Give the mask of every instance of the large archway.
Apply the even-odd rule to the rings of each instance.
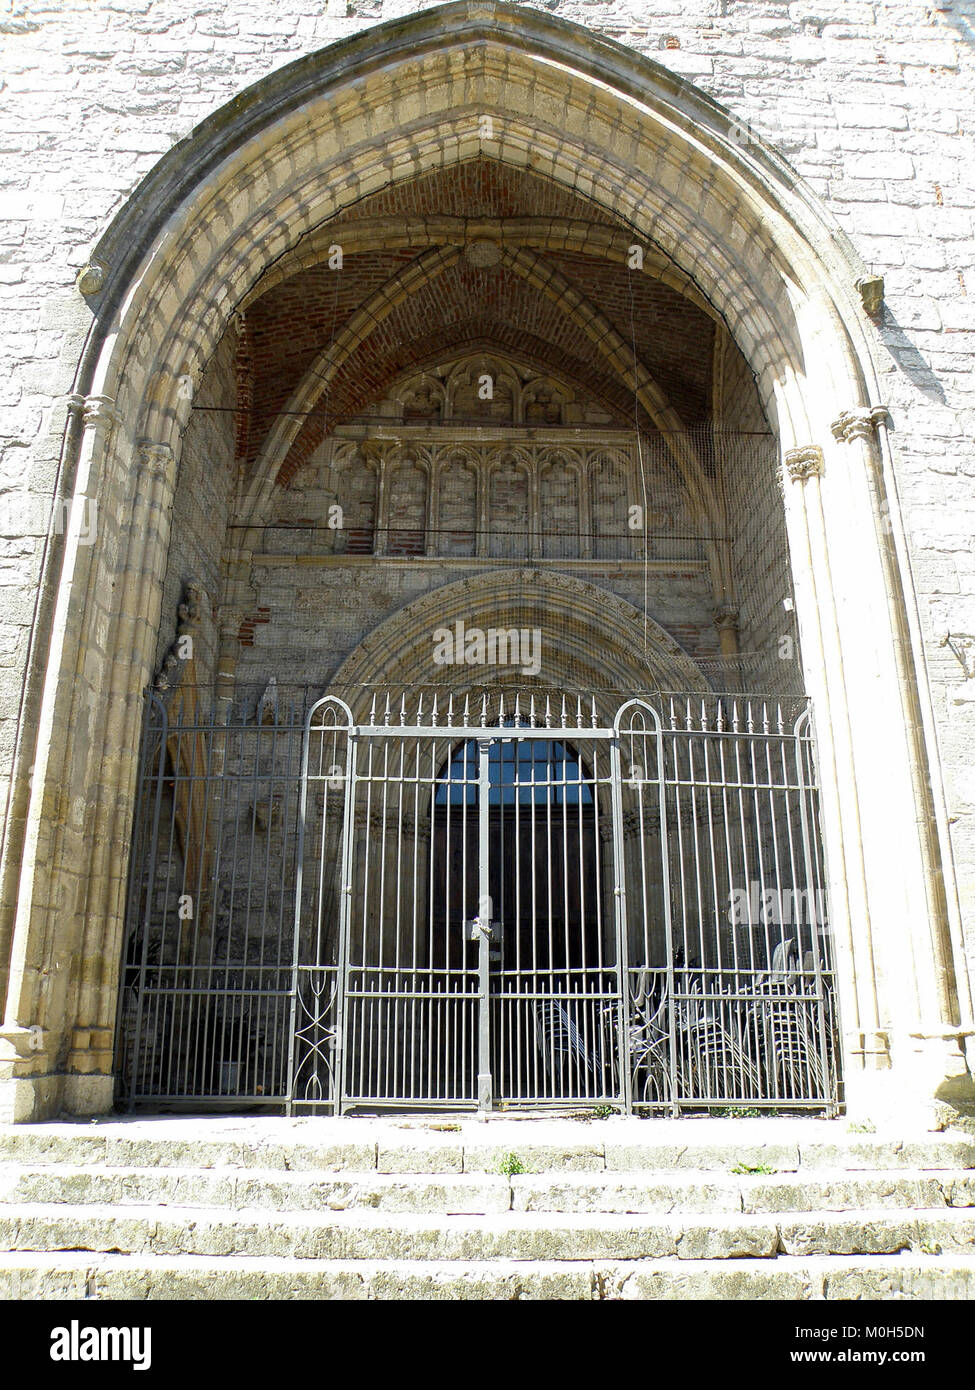
[[[177,491],[177,470],[208,403],[228,322],[337,245],[353,259],[379,238],[386,254],[399,250],[379,211],[335,240],[364,201],[482,161],[586,202],[605,231],[583,235],[573,207],[552,207],[543,227],[489,217],[409,229],[410,266],[388,268],[377,288],[277,404],[278,423],[262,435],[218,580],[218,620],[202,615],[203,666],[226,698],[239,676],[234,648],[264,617],[250,592],[255,550],[275,481],[319,446],[291,422],[359,375],[356,351],[405,301],[487,255],[506,284],[526,286],[590,344],[601,369],[588,383],[609,414],[632,405],[636,425],[660,439],[659,470],[676,476],[699,527],[701,573],[718,610],[735,603],[735,567],[701,438],[642,354],[565,272],[566,256],[599,256],[625,277],[634,245],[643,255],[643,272],[718,326],[711,345],[730,430],[774,429],[784,465],[784,509],[806,688],[814,701],[849,1086],[894,1067],[920,1099],[969,1080],[962,1053],[972,1003],[944,846],[937,763],[877,382],[855,283],[863,268],[810,195],[773,151],[743,135],[720,106],[664,71],[569,25],[509,6],[456,4],[381,28],[276,73],[166,157],[106,235],[88,280],[96,318],[79,374],[75,419],[66,439],[66,479],[76,495],[96,501],[105,524],[94,548],[69,531],[47,577],[51,619],[36,648],[33,691],[39,737],[22,745],[5,891],[4,958],[9,960],[5,1032],[16,1053],[8,1109],[25,1118],[57,1106],[96,1111],[110,1105],[114,1016],[143,689],[166,646],[165,601],[174,609],[179,579],[168,567],[171,517],[185,532],[186,478]],[[761,407],[742,420],[740,359],[754,375]],[[464,345],[475,354],[499,347],[472,318]],[[360,408],[395,385],[392,370]],[[506,345],[528,367],[531,344]],[[722,635],[721,654],[734,659],[732,638]]]

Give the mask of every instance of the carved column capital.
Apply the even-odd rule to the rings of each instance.
[[[715,609],[713,621],[718,635],[722,657],[731,658],[738,655],[739,631],[739,609],[732,604],[722,604]]]
[[[738,608],[732,605],[722,605],[715,610],[714,617],[714,624],[718,631],[736,631],[738,626],[739,614]]]
[[[843,412],[832,422],[831,429],[834,436],[839,442],[848,442],[860,438],[869,439],[874,435],[879,425],[889,420],[889,412],[886,406],[879,405],[870,407],[859,407]]]
[[[785,469],[793,482],[803,482],[813,476],[822,476],[825,470],[823,450],[818,445],[807,445],[786,451],[784,458]]]
[[[69,413],[80,419],[85,430],[100,430],[107,434],[120,423],[121,417],[116,408],[114,399],[109,396],[72,394],[68,397],[67,404]]]
[[[171,472],[174,462],[174,456],[172,448],[167,444],[143,440],[138,445],[140,464],[143,472],[152,476],[165,477]]]

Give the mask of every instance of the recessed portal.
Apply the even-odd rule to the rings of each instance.
[[[331,1108],[594,1104],[674,1110],[741,1103],[829,1108],[837,1103],[832,973],[819,861],[816,791],[775,440],[751,371],[720,316],[665,250],[586,193],[481,147],[367,194],[312,230],[252,285],[191,398],[163,605],[174,618],[192,580],[195,616],[159,632],[158,679],[144,738],[122,1011],[126,1095],[133,1104],[259,1104]],[[636,699],[642,726],[617,724]],[[816,909],[792,920],[793,894]]]

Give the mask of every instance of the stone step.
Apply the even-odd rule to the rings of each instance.
[[[975,1253],[975,1209],[898,1210],[870,1209],[853,1212],[792,1212],[776,1215],[716,1213],[678,1216],[562,1213],[516,1211],[482,1216],[431,1216],[360,1210],[323,1213],[95,1205],[7,1204],[0,1208],[0,1249],[41,1252],[67,1250],[174,1255],[275,1257],[336,1260],[639,1260],[672,1257],[688,1260],[752,1258],[767,1259],[782,1253],[792,1255],[894,1254],[902,1251]]]
[[[975,1207],[975,1171],[888,1170],[880,1173],[816,1171],[800,1178],[794,1174],[754,1175],[679,1173],[669,1174],[560,1172],[536,1175],[361,1173],[334,1175],[305,1171],[103,1167],[92,1165],[45,1164],[26,1167],[0,1163],[0,1203],[87,1204],[323,1212],[356,1209],[438,1214],[488,1214],[509,1211],[575,1213],[759,1213],[962,1207]]]
[[[739,1213],[750,1214],[823,1211],[838,1212],[877,1209],[901,1210],[975,1207],[975,1172],[964,1170],[934,1173],[920,1168],[878,1172],[819,1171],[802,1177],[789,1173],[768,1175],[608,1173],[599,1179],[587,1174],[524,1175],[512,1177],[512,1211],[654,1213]]]
[[[383,1262],[240,1256],[231,1260],[199,1256],[101,1255],[79,1252],[0,1254],[0,1299],[226,1300],[450,1300],[788,1300],[969,1300],[975,1297],[975,1255],[820,1256],[687,1261],[669,1257],[632,1263],[550,1260],[529,1264],[509,1260],[434,1262],[413,1259]]]
[[[961,1134],[932,1135],[905,1141],[894,1135],[850,1133],[835,1121],[735,1120],[656,1120],[612,1119],[600,1122],[493,1120],[483,1125],[472,1119],[411,1124],[348,1118],[293,1120],[259,1118],[240,1121],[166,1119],[0,1127],[0,1162],[33,1166],[51,1163],[143,1168],[247,1168],[318,1172],[441,1173],[496,1173],[503,1165],[530,1172],[729,1172],[734,1168],[766,1168],[778,1174],[810,1170],[886,1171],[903,1169],[941,1171],[975,1168],[975,1137]]]

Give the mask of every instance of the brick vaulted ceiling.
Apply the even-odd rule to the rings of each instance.
[[[239,416],[237,450],[243,463],[253,464],[273,423],[306,372],[370,297],[395,283],[434,244],[427,236],[404,246],[401,235],[356,252],[356,229],[384,218],[394,227],[430,218],[531,220],[543,236],[546,222],[569,220],[629,238],[629,230],[593,203],[535,174],[479,159],[371,195],[326,230],[321,262],[299,269],[250,301],[238,352],[239,403],[251,407]],[[462,258],[398,300],[344,362],[296,438],[279,480],[286,481],[332,426],[364,412],[402,372],[477,347],[509,354],[576,384],[602,403],[621,425],[633,425],[634,395],[563,306],[505,263],[477,268]],[[539,250],[544,263],[594,306],[630,345],[688,428],[708,420],[715,323],[702,309],[647,271],[636,275],[619,260],[562,248]],[[329,268],[325,258],[330,239],[347,247],[340,272]]]

